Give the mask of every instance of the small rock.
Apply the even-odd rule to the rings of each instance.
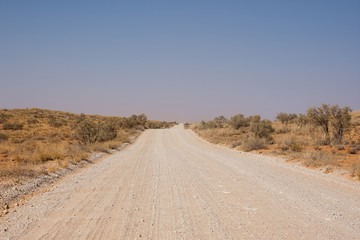
[[[10,208],[8,204],[6,204],[5,207],[5,209],[9,209]]]
[[[8,228],[6,228],[5,227],[4,232],[8,231]]]
[[[7,214],[10,212],[7,210],[3,210],[2,213],[6,215]]]

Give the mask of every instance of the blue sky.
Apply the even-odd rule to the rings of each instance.
[[[10,1],[0,1],[0,108],[19,108],[34,107],[82,113],[125,116],[144,113],[151,119],[185,121],[209,120],[220,115],[231,116],[238,113],[247,115],[258,114],[271,119],[279,112],[305,112],[308,107],[325,103],[349,106],[354,110],[360,110],[360,1],[157,1]]]

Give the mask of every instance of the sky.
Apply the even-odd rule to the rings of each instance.
[[[323,103],[349,106],[354,110],[360,110],[360,1],[320,1],[239,1],[184,0],[150,1],[82,1],[78,0],[44,1],[28,1],[0,0],[0,108],[41,108],[80,113],[116,116],[127,116],[144,113],[149,119],[184,122],[196,122],[202,120],[210,120],[219,115],[227,117],[240,113],[247,115],[259,114],[264,118],[273,119],[278,112],[305,113],[310,106],[319,106]]]

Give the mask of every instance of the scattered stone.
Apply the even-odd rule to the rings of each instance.
[[[7,210],[3,210],[2,213],[6,215],[7,214],[10,212]]]

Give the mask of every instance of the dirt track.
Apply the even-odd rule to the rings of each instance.
[[[127,150],[113,155],[75,175],[69,177],[46,192],[33,198],[25,205],[20,207],[0,222],[0,239],[20,235],[20,239],[257,239],[360,239],[360,184],[305,168],[285,163],[281,160],[242,153],[212,145],[201,140],[189,130],[183,130],[181,125],[168,130],[148,130]]]

